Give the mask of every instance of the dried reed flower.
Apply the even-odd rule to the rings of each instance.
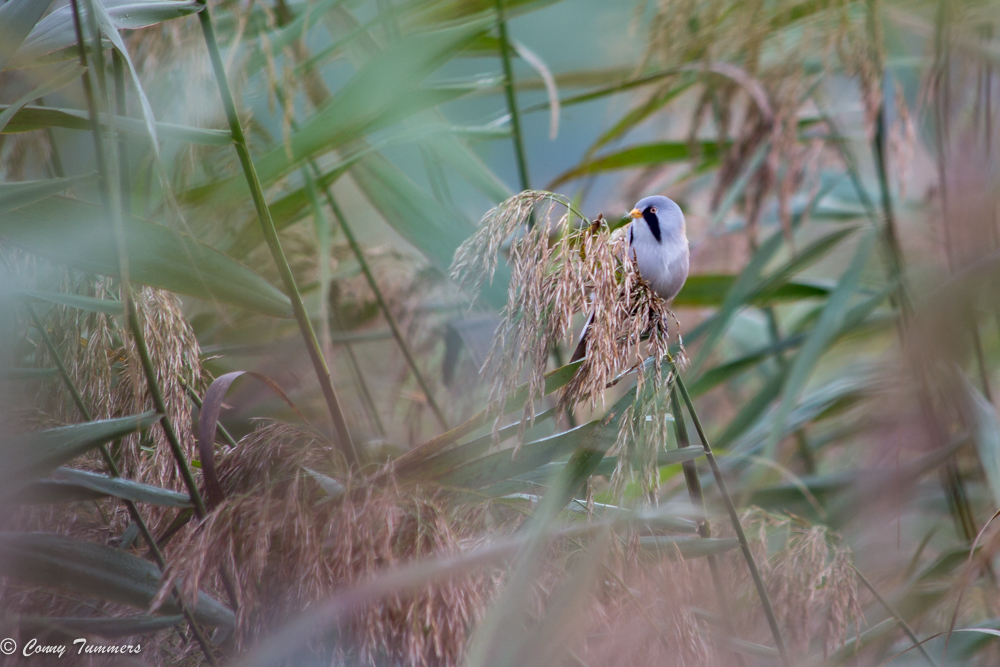
[[[184,384],[198,390],[202,383],[199,345],[190,324],[184,316],[178,298],[168,291],[145,287],[134,292],[136,308],[155,369],[156,379],[166,403],[168,415],[188,457],[195,458],[196,446],[192,429],[192,411]],[[122,443],[120,463],[123,475],[168,488],[183,489],[183,482],[162,429],[157,428],[146,432],[153,450],[144,450],[139,435],[126,438]],[[134,341],[119,329],[120,347],[112,353],[122,365],[109,396],[103,401],[102,410],[110,416],[121,416],[153,409],[152,400]]]
[[[651,23],[647,61],[657,60],[665,67],[704,68],[703,85],[689,122],[688,142],[697,149],[705,122],[713,120],[720,149],[726,149],[709,207],[715,211],[740,178],[745,179],[740,194],[748,233],[753,239],[770,193],[776,194],[778,216],[787,235],[791,234],[791,198],[803,182],[816,151],[799,140],[799,120],[804,107],[809,104],[813,85],[837,64],[861,80],[869,128],[874,128],[874,116],[881,103],[879,53],[869,33],[879,34],[879,25],[866,25],[863,14],[859,18],[845,1],[827,3],[803,19],[794,18],[800,7],[797,0],[733,3],[722,0],[661,0]],[[764,159],[751,169],[752,161],[764,149]],[[652,104],[662,93],[656,90],[644,104]],[[798,29],[793,35],[783,28],[794,24]],[[646,190],[642,184],[635,182],[630,189]],[[641,173],[637,180],[649,177]]]
[[[858,626],[863,621],[851,551],[842,542],[840,536],[824,526],[813,526],[796,517],[766,512],[758,508],[749,508],[741,517],[773,606],[791,650],[805,656],[812,638],[820,638],[825,655],[843,646],[852,625]],[[736,554],[728,554],[730,576],[736,579],[733,590],[742,590],[744,598],[752,598],[755,594],[744,564]],[[759,624],[759,614],[743,618],[744,626],[753,627]]]
[[[492,379],[489,407],[497,414],[527,371],[529,391],[524,411],[525,421],[534,413],[534,402],[543,394],[545,369],[551,348],[571,336],[573,315],[590,310],[594,315],[588,336],[588,354],[575,377],[567,387],[563,399],[564,406],[587,400],[596,404],[611,381],[626,369],[641,362],[640,342],[643,335],[649,334],[648,349],[659,367],[669,349],[667,305],[642,281],[627,250],[627,237],[621,233],[612,233],[602,217],[592,222],[576,211],[566,198],[548,192],[524,191],[490,210],[483,218],[481,229],[457,250],[450,275],[473,294],[494,276],[501,251],[508,241],[511,277],[507,303],[485,366]],[[553,224],[552,215],[558,206],[566,211]],[[534,215],[535,225],[521,230]],[[583,225],[572,224],[577,217]]]
[[[705,607],[705,595],[713,596],[706,588],[708,573],[703,560],[690,561],[666,558],[644,563],[639,554],[637,538],[633,533],[622,550],[620,540],[615,540],[616,548],[612,548],[610,561],[606,566],[613,576],[604,577],[590,607],[590,624],[585,641],[578,654],[585,664],[643,666],[661,665],[681,667],[718,666],[730,664],[724,655],[715,651],[705,629],[694,615],[694,607]]]
[[[41,312],[44,325],[55,343],[74,383],[81,392],[94,419],[106,419],[134,415],[154,408],[134,341],[117,319],[105,314],[57,305]],[[167,291],[145,287],[134,290],[134,300],[169,416],[188,456],[193,458],[196,448],[192,428],[191,406],[184,384],[198,390],[202,383],[199,345],[183,313],[178,298]],[[143,433],[126,436],[115,448],[120,469],[125,477],[176,490],[185,489],[165,435],[158,426]],[[77,423],[83,420],[60,378],[55,378],[40,386],[37,398],[44,411],[60,424]],[[59,269],[58,287],[62,291],[113,300],[118,288],[117,281]],[[112,503],[112,531],[120,534],[130,520],[126,511]],[[47,349],[38,341],[35,352],[35,363],[44,367],[55,366]],[[107,471],[95,452],[75,465],[103,473]],[[146,516],[153,527],[166,514],[162,508],[150,508]]]
[[[659,485],[659,468],[657,464],[657,453],[671,438],[674,416],[670,414],[669,399],[669,388],[673,381],[673,369],[664,377],[660,377],[660,364],[655,365],[657,375],[652,382],[647,380],[649,362],[640,366],[639,377],[635,401],[627,407],[621,418],[621,424],[615,445],[610,453],[617,456],[618,464],[612,476],[612,489],[617,496],[623,491],[625,482],[638,476],[646,490],[656,489]],[[639,501],[645,503],[647,498],[644,494]]]
[[[174,582],[181,581],[185,595],[192,596],[197,589],[213,583],[220,565],[234,572],[239,599],[236,636],[237,647],[246,647],[308,605],[410,559],[457,552],[480,544],[486,528],[485,505],[466,504],[454,509],[434,490],[399,487],[391,483],[383,488],[352,489],[348,474],[331,463],[331,450],[311,432],[291,424],[265,423],[220,457],[218,468],[227,499],[206,520],[171,548],[171,562],[160,593],[161,600]],[[362,609],[341,627],[333,644],[320,640],[308,648],[336,663],[366,664],[457,665],[465,647],[467,630],[479,616],[495,586],[495,575],[487,571],[431,586],[414,595],[392,597]],[[342,496],[333,500],[321,488],[309,470],[337,478],[348,488]]]

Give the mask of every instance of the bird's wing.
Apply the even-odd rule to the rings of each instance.
[[[589,331],[594,319],[595,314],[593,310],[588,317],[582,331],[576,348],[570,360],[570,363],[580,360],[586,356],[587,348],[587,342]]]

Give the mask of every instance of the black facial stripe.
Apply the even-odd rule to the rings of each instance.
[[[647,207],[642,213],[643,218],[647,223],[653,235],[657,242],[661,242],[662,240],[659,222],[656,213],[652,212],[651,207]]]

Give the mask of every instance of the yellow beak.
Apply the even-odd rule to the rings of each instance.
[[[642,217],[642,213],[638,208],[634,209],[629,213],[630,217],[634,219]]]

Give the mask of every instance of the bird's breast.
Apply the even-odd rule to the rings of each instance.
[[[631,245],[640,275],[660,297],[669,300],[675,297],[682,287],[687,278],[689,267],[689,250],[687,240],[683,238],[674,240],[666,239],[661,243],[653,241],[634,239]]]

